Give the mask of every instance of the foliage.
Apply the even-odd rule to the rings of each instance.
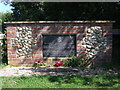
[[[100,66],[106,70],[112,69],[116,68],[116,69],[120,70],[120,66],[119,63],[114,62],[116,63],[112,62],[107,63],[109,62],[105,63],[104,63]]]
[[[4,38],[2,47],[3,51],[2,58],[2,62],[8,64],[7,59],[7,42]]]
[[[13,2],[12,1],[11,6],[15,8],[11,10],[13,10],[13,19],[16,21],[22,20],[25,21],[27,20],[28,21],[36,20],[34,21],[39,20],[44,20],[43,12],[42,5],[43,7],[42,3],[34,2],[35,3],[27,2],[19,2],[21,3],[17,2]]]
[[[63,60],[63,66],[72,67],[78,67],[79,65],[79,61],[80,59],[74,56],[72,58],[67,60]]]
[[[4,67],[8,65],[4,64],[1,64],[0,62],[0,69],[4,68]]]
[[[41,63],[40,66],[46,66],[48,64],[46,63]]]
[[[41,62],[43,63],[37,64],[36,63],[32,66],[36,68],[40,66],[47,66],[47,63]]]
[[[78,57],[74,56],[72,57],[70,58],[72,59],[64,60],[63,61],[63,66],[72,67],[80,67],[82,69],[87,68],[89,65],[90,64],[88,60],[85,60],[83,56],[82,57]]]
[[[12,21],[13,20],[12,15],[12,13],[10,12],[6,12],[8,13],[0,13],[0,15],[1,23],[9,21]]]
[[[3,88],[117,88],[119,84],[120,87],[120,85],[119,80],[118,80],[120,77],[117,75],[113,75],[107,76],[109,75],[93,76],[79,76],[81,75],[76,76],[69,74],[71,75],[66,75],[62,76],[64,75],[56,76],[44,76],[30,77],[0,77],[1,78],[2,78]]]
[[[33,21],[50,20],[57,20],[57,21],[61,20],[65,21],[63,20],[115,20],[116,22],[115,26],[119,27],[120,21],[119,22],[120,18],[119,16],[120,10],[120,5],[116,3],[112,2],[107,3],[103,2],[98,2],[94,3],[86,2],[83,3],[79,2],[47,2],[13,2],[12,1],[11,6],[15,8],[12,9],[13,13],[13,17],[15,21],[28,21],[35,20]]]
[[[117,22],[113,25],[117,28],[120,28],[119,23],[120,25],[120,16],[119,18],[120,12],[120,4],[119,4],[116,2],[93,2],[95,3],[86,2],[82,3],[84,2],[11,2],[10,4],[9,0],[5,1],[3,0],[3,3],[8,4],[9,4],[13,7],[12,12],[13,10],[12,17],[6,17],[10,19],[5,19],[11,21],[11,20],[18,21],[30,21],[34,20],[34,21],[51,20],[58,20],[56,21],[63,20],[63,21],[66,20],[113,20]]]
[[[1,20],[2,18],[2,22],[12,21],[12,13],[10,12],[6,12],[8,13],[1,13],[2,15]]]
[[[6,13],[0,13],[0,20],[1,30],[2,28],[1,33],[2,33],[6,35],[6,29],[5,31],[6,25],[2,23],[5,23],[3,22],[12,21],[13,20],[12,15],[12,13],[8,12]],[[7,43],[6,39],[3,39],[2,42],[3,43],[2,48],[2,53],[1,51],[2,57],[2,62],[7,64],[8,63],[7,60]]]

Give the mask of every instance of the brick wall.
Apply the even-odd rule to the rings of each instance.
[[[102,50],[104,51],[102,55],[102,59],[97,61],[102,62],[110,62],[112,58],[112,23],[114,22],[108,21],[93,21],[95,22],[88,21],[84,22],[86,21],[74,22],[76,21],[70,22],[66,22],[68,21],[62,22],[63,21],[59,22],[51,22],[43,21],[45,22],[39,21],[41,22],[5,22],[7,25],[7,44],[8,64],[19,65],[24,65],[28,66],[32,64],[34,64],[35,61],[42,60],[46,61],[49,63],[51,63],[53,59],[54,58],[45,58],[43,57],[42,44],[42,35],[45,34],[76,34],[76,49],[77,55],[75,56],[80,56],[83,54],[87,53],[85,50],[85,48],[82,48],[82,44],[81,41],[85,35],[87,31],[86,32],[86,28],[94,27],[95,26],[99,26],[102,28],[104,37],[108,38],[107,39],[108,45],[107,43],[106,49]],[[31,42],[30,45],[31,45],[28,49],[32,50],[30,51],[32,52],[28,54],[29,50],[27,52],[27,50],[22,48],[26,47],[28,45],[24,45],[20,48],[20,45],[16,44],[14,44],[15,40],[19,43],[18,40],[20,37],[20,33],[24,30],[29,31],[33,34],[30,34],[28,39],[27,38],[26,36],[25,36],[21,38],[21,43]],[[26,50],[26,51],[26,54],[21,56],[17,54],[19,49],[23,50],[21,51],[21,53],[25,53],[24,51]],[[27,35],[28,31],[26,34],[21,34],[23,35]],[[25,38],[26,38],[26,42],[25,42]],[[28,55],[27,57],[24,55]],[[29,42],[28,40],[29,39]]]

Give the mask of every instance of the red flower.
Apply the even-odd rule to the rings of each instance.
[[[61,66],[62,66],[62,62],[60,61],[56,62],[55,65],[56,67]]]

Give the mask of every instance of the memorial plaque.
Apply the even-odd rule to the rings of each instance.
[[[72,56],[76,54],[76,36],[74,35],[43,35],[43,56],[46,57],[67,57]]]

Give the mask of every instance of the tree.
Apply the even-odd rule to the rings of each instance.
[[[34,2],[36,3],[26,2],[20,2],[22,3],[17,2],[13,2],[12,4],[11,2],[11,6],[15,8],[11,10],[13,10],[13,19],[16,21],[22,21],[20,20],[24,21],[22,20],[26,21],[25,20],[29,21],[34,20],[44,20],[44,17],[42,9],[42,3],[38,3]]]
[[[12,21],[13,20],[12,15],[12,13],[10,12],[6,12],[8,13],[0,13],[3,15],[1,16],[2,22]]]
[[[13,21],[12,14],[11,12],[6,12],[8,13],[0,13],[0,25],[2,29],[2,31],[0,32],[5,33],[6,32],[5,28],[5,24],[2,23],[9,21]]]
[[[28,21],[35,20],[33,21],[50,20],[82,20],[115,20],[116,22],[115,27],[120,27],[119,25],[120,23],[120,5],[116,3],[112,2],[107,3],[105,2],[89,3],[85,2],[85,3],[74,2],[70,3],[62,2],[51,2],[53,3],[47,2],[12,2],[11,5],[12,6],[14,7],[13,12],[13,17],[15,21]]]
[[[2,23],[9,21],[12,21],[12,17],[10,16],[12,16],[10,12],[6,12],[8,13],[0,13],[0,29],[1,29],[0,33],[6,34],[5,26],[6,25]],[[6,39],[1,40],[2,44],[3,43],[1,47],[3,48],[1,50],[3,51],[0,51],[2,62],[7,64],[7,43]]]

